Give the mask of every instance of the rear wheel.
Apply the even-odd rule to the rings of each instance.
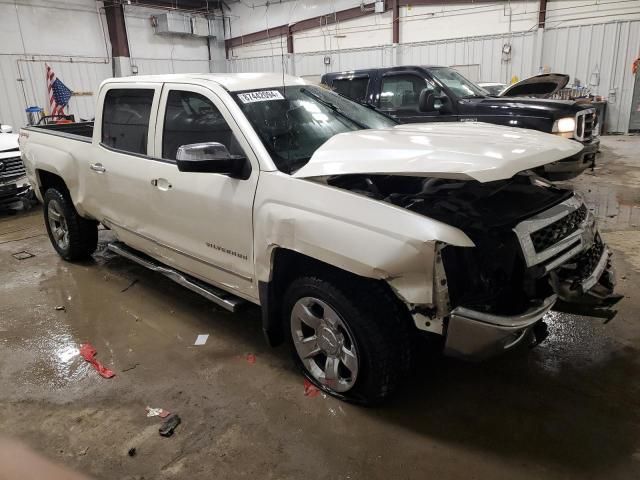
[[[97,222],[83,218],[77,212],[67,192],[62,192],[55,188],[49,188],[44,194],[44,208],[45,224],[51,243],[60,256],[66,260],[71,261],[84,259],[90,256],[96,249],[98,237]]]
[[[365,285],[356,280],[346,281],[339,277],[327,279],[316,277],[302,277],[293,281],[285,294],[284,320],[295,361],[309,380],[326,392],[339,398],[363,404],[374,404],[383,400],[393,392],[409,370],[411,349],[411,338],[405,319],[401,318],[403,313],[390,293],[375,281]]]

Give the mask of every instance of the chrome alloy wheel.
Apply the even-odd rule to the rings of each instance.
[[[298,300],[292,309],[290,323],[293,342],[298,355],[309,373],[321,384],[337,392],[345,392],[351,389],[355,383],[358,373],[359,361],[355,343],[349,330],[336,311],[326,303],[314,297],[303,297]]]
[[[52,236],[58,247],[62,250],[67,250],[69,246],[69,231],[66,219],[64,216],[62,208],[56,199],[48,202],[47,215]]]

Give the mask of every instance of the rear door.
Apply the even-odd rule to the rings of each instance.
[[[258,160],[221,98],[226,92],[213,85],[209,88],[200,85],[169,83],[164,86],[161,98],[155,141],[155,165],[144,180],[151,190],[149,211],[149,236],[154,239],[154,256],[164,257],[165,262],[206,281],[233,290],[246,297],[258,298],[254,282],[252,208],[259,175]],[[251,166],[250,176],[245,180],[214,173],[179,172],[175,161],[178,148],[183,145],[205,142],[221,142],[231,154],[246,156]]]
[[[370,79],[369,75],[354,75],[356,76],[340,77],[334,79],[331,85],[332,90],[359,103],[364,103],[368,101],[368,92]]]
[[[435,95],[447,95],[431,79],[412,71],[393,71],[384,74],[381,79],[380,93],[377,108],[403,123],[458,121],[453,99],[449,99],[447,110],[437,110],[422,112],[419,108],[419,100],[421,92],[425,89]]]
[[[152,160],[153,156],[156,117],[161,88],[159,83],[123,83],[108,84],[100,93],[99,102],[101,108],[94,126],[93,157],[81,167],[86,170],[81,173],[87,188],[85,208],[106,225],[114,229],[122,239],[133,247],[144,249],[148,243],[146,239],[149,226],[149,219],[147,212],[149,205],[149,170],[154,164]]]

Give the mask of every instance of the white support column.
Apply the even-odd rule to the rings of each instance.
[[[536,46],[534,56],[534,66],[533,64],[534,71],[529,73],[532,75],[540,74],[543,67],[543,54],[544,32],[544,28],[538,28],[536,34]]]
[[[131,66],[131,62],[129,57],[113,57],[112,64],[113,72],[113,76],[115,77],[132,76]]]

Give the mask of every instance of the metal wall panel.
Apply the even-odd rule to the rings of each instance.
[[[577,78],[585,85],[590,84],[592,73],[599,69],[599,84],[591,89],[597,94],[608,98],[607,131],[624,133],[628,131],[633,91],[633,77],[631,73],[631,63],[638,54],[640,43],[640,21],[618,21],[606,23],[547,29],[543,32],[541,65],[536,57],[538,36],[536,31],[444,40],[359,49],[294,54],[290,62],[293,66],[292,73],[302,76],[318,76],[327,72],[408,64],[457,66],[469,66],[465,71],[479,71],[477,80],[509,83],[514,76],[521,79],[538,73],[540,67],[544,66],[552,71],[570,74],[572,83]],[[259,71],[281,71],[281,56],[265,56],[227,61],[228,71],[238,72]],[[511,44],[511,55],[509,61],[503,61],[502,48],[505,43]],[[324,64],[324,56],[329,56],[332,62],[328,65]]]
[[[608,132],[624,133],[628,131],[632,100],[634,79],[631,70],[631,63],[638,54],[640,47],[640,21],[615,22],[550,29],[545,30],[543,49],[543,64],[552,70],[569,74],[572,80],[579,79],[583,85],[590,85],[596,72],[600,72],[598,84],[590,86],[593,92],[608,98],[606,128]]]
[[[283,57],[279,55],[270,56],[247,58],[240,58],[227,61],[227,71],[231,73],[264,72],[282,72],[283,68]],[[287,62],[287,57],[285,56],[284,61]]]
[[[536,37],[534,32],[519,33],[489,36],[451,39],[429,42],[400,45],[399,64],[438,65],[446,66],[465,65],[479,65],[479,76],[477,80],[508,83],[513,76],[524,78],[534,73],[534,57]],[[502,61],[502,46],[507,43],[511,44],[511,61]]]
[[[0,118],[2,122],[12,124],[16,130],[26,123],[25,105],[36,105],[42,107],[48,112],[49,108],[45,62],[50,65],[60,80],[72,90],[83,95],[75,95],[71,97],[67,111],[73,114],[78,118],[92,118],[95,113],[95,93],[99,85],[103,80],[112,76],[111,62],[107,59],[91,58],[62,58],[51,57],[34,60],[32,56],[26,60],[22,55],[0,55]]]
[[[132,65],[138,66],[138,75],[168,74],[177,73],[209,73],[209,60],[191,60],[169,59],[157,59],[131,58]]]
[[[308,53],[295,55],[294,63],[296,75],[305,76],[312,76],[321,75],[328,72],[380,67],[393,66],[393,47],[389,46],[366,49],[346,49],[338,51]],[[325,57],[329,58],[329,64],[325,64]]]

